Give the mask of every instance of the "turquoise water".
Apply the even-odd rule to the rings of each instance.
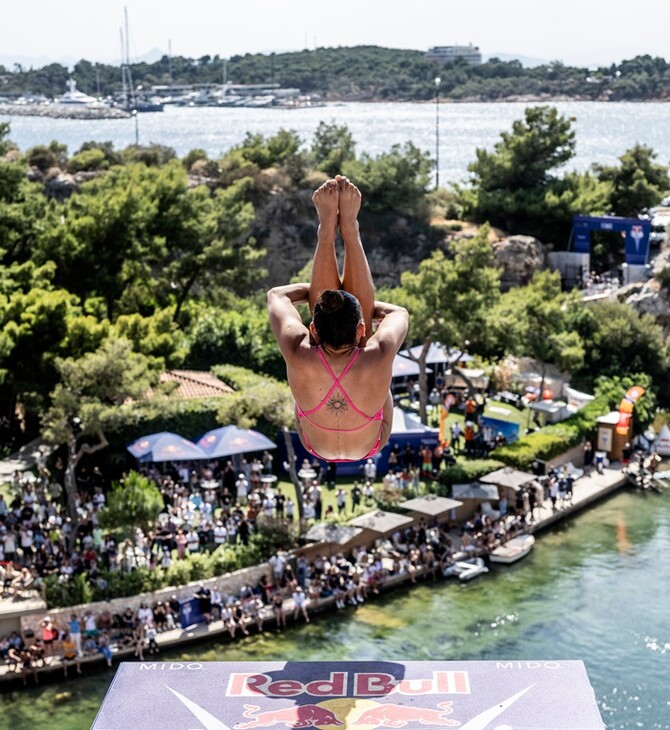
[[[342,613],[321,615],[315,622],[279,634],[269,633],[232,644],[215,642],[161,655],[176,661],[335,660],[487,660],[581,659],[585,662],[603,717],[609,729],[670,730],[670,618],[666,591],[670,583],[670,494],[662,495],[625,492],[599,504],[555,531],[541,534],[531,555],[515,566],[502,566],[472,583],[430,582],[383,596],[381,600]],[[0,728],[43,728],[77,730],[90,727],[112,675],[102,670],[81,678],[3,694]]]

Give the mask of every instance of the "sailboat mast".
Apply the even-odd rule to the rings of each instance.
[[[130,99],[130,103],[134,109],[136,106],[135,92],[132,80],[132,76],[130,67],[129,52],[129,42],[128,19],[128,15],[127,6],[124,6],[125,43],[125,61]]]
[[[124,106],[128,106],[128,93],[126,81],[125,61],[124,48],[124,42],[123,29],[119,27],[120,37],[121,63],[122,85],[122,101]]]

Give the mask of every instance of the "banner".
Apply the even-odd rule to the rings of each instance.
[[[500,432],[505,438],[508,444],[519,439],[519,425],[515,423],[494,418],[487,416],[480,417],[480,427],[483,429],[486,425],[492,429],[494,438]]]

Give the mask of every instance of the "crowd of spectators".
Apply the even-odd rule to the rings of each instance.
[[[128,648],[139,661],[160,651],[159,634],[198,622],[211,623],[219,621],[232,640],[251,631],[263,632],[270,621],[278,632],[286,626],[287,617],[297,621],[310,622],[311,605],[331,600],[338,610],[361,604],[372,594],[377,594],[390,576],[407,574],[413,582],[424,572],[435,577],[439,571],[453,560],[454,550],[451,539],[446,532],[436,527],[429,529],[423,519],[417,526],[395,533],[390,539],[371,548],[359,547],[347,555],[340,553],[333,556],[318,555],[309,561],[303,552],[292,558],[282,551],[275,552],[268,561],[269,569],[254,585],[245,585],[235,594],[225,594],[218,583],[207,585],[203,582],[188,596],[174,594],[168,599],[142,603],[135,611],[129,607],[116,615],[107,608],[95,613],[89,609],[82,614],[72,613],[67,621],[46,615],[40,625],[39,635],[26,635],[24,640],[15,632],[0,639],[0,660],[11,671],[22,674],[24,683],[31,673],[38,682],[37,668],[58,661],[66,677],[72,666],[80,675],[82,658],[101,654],[110,667],[115,652]]]
[[[72,540],[73,527],[65,505],[62,465],[57,461],[53,474],[41,467],[38,474],[15,472],[9,486],[0,495],[0,584],[4,597],[22,598],[37,590],[44,595],[44,580],[51,575],[66,583],[83,572],[91,583],[101,584],[103,571],[130,571],[139,566],[168,568],[172,562],[198,552],[211,551],[224,544],[248,544],[260,516],[270,519],[293,520],[295,511],[292,499],[283,495],[272,472],[272,457],[267,451],[261,459],[241,460],[236,469],[231,462],[206,464],[195,468],[188,464],[169,465],[162,471],[153,465],[141,471],[158,486],[163,498],[163,509],[155,525],[145,533],[138,528],[130,538],[121,541],[101,527],[99,516],[106,503],[106,486],[99,468],[88,471],[85,466],[78,470],[77,510],[79,524]]]

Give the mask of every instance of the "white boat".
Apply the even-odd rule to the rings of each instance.
[[[476,557],[471,559],[455,562],[446,568],[443,572],[444,577],[457,576],[462,581],[468,581],[482,574],[489,572],[488,568],[481,557]]]
[[[65,106],[83,108],[104,108],[108,106],[97,99],[82,92],[76,89],[76,81],[70,77],[68,84],[68,91],[54,100],[54,103]]]
[[[525,534],[514,537],[496,548],[491,552],[490,557],[491,563],[510,564],[522,558],[530,552],[535,542],[534,536],[529,534]]]

